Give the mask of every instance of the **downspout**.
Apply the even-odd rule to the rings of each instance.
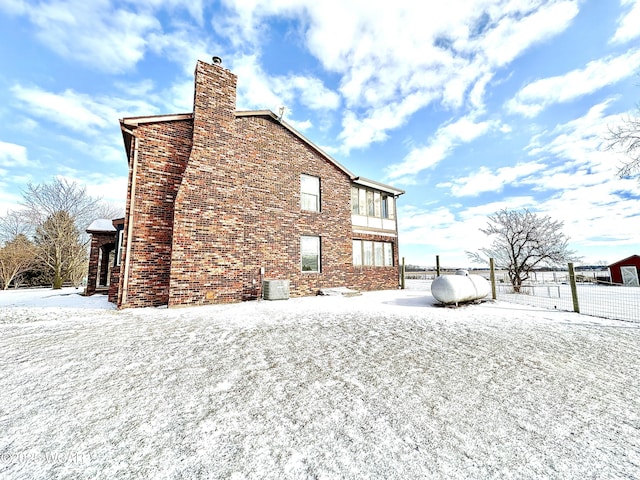
[[[130,257],[133,227],[133,223],[135,200],[136,196],[135,195],[136,186],[138,151],[139,141],[133,132],[123,127],[122,130],[131,135],[134,139],[134,149],[132,171],[131,189],[128,220],[127,229],[127,237],[123,277],[123,281],[121,305],[127,304],[127,297],[130,266]]]
[[[397,199],[401,196],[393,194],[394,208],[395,225],[396,235],[396,250],[398,253],[398,265],[397,263],[398,271],[398,277],[402,275],[401,271],[400,260],[399,236],[398,224],[398,220]],[[400,282],[404,283],[403,279],[398,278],[400,284]]]

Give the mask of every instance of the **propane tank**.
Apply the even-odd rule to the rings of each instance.
[[[431,286],[431,293],[435,299],[444,304],[455,304],[477,300],[481,299],[487,296],[489,292],[489,285],[486,279],[479,275],[469,275],[466,270],[460,270],[454,275],[443,275],[434,279]]]

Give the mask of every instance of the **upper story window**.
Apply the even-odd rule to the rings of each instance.
[[[352,214],[373,217],[388,219],[395,219],[395,200],[393,196],[381,192],[359,187],[352,186],[351,191],[351,196]]]
[[[320,212],[320,180],[318,177],[302,174],[301,177],[301,209],[303,210]]]

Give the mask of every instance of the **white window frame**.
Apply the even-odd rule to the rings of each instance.
[[[353,265],[356,266],[362,266],[362,256],[363,254],[362,249],[363,249],[361,240],[353,240]]]
[[[319,212],[320,210],[320,178],[316,176],[301,174],[300,179],[300,200],[301,210]]]
[[[301,236],[300,245],[300,259],[301,271],[304,273],[321,273],[321,238],[318,236]],[[315,263],[315,269],[305,269],[305,263],[310,263],[305,261],[305,256],[315,256],[317,259]]]
[[[123,245],[124,235],[124,229],[122,229],[118,230],[116,257],[115,260],[115,265],[118,266],[121,264],[122,256]]]
[[[368,267],[390,267],[394,266],[393,242],[381,242],[366,240],[352,240],[353,260],[353,265],[359,267],[365,266]]]
[[[351,210],[353,215],[357,215],[371,217],[395,220],[395,197],[380,191],[364,188],[352,185],[351,196]]]

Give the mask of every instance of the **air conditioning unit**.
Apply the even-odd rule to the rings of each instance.
[[[266,300],[283,300],[289,298],[289,280],[263,280],[263,298]]]

